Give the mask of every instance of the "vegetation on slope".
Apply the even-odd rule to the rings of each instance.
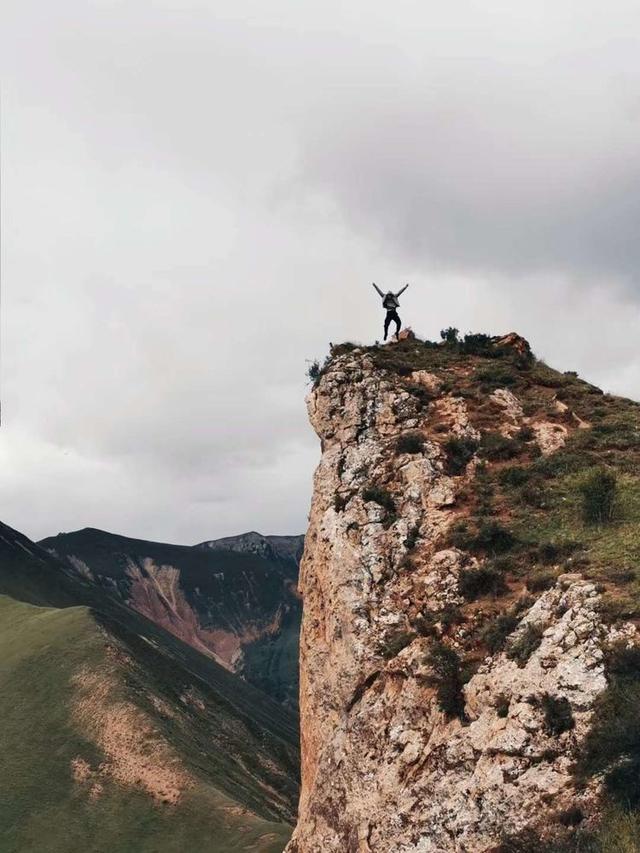
[[[297,793],[296,720],[279,705],[139,615],[105,597],[98,589],[65,572],[64,567],[20,534],[2,525],[0,533],[0,742],[3,772],[0,778],[0,848],[7,853],[67,853],[99,851],[165,853],[186,849],[228,851],[281,851],[289,837]]]

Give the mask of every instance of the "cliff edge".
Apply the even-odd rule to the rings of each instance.
[[[640,407],[631,401],[609,396],[570,373],[558,373],[534,358],[526,341],[514,334],[499,339],[478,335],[437,344],[408,339],[387,347],[334,346],[307,399],[309,416],[322,444],[301,571],[304,610],[301,647],[302,790],[297,827],[286,853],[431,853],[566,849],[550,845],[596,838],[604,811],[616,808],[616,771],[634,759],[615,741],[602,756],[603,708],[610,707],[616,672],[636,690],[640,666],[635,650],[636,595],[633,556],[636,545]]]

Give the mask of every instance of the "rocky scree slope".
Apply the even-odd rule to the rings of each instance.
[[[605,395],[572,373],[560,374],[534,358],[525,340],[511,334],[501,340],[473,335],[438,345],[411,339],[386,347],[335,346],[308,396],[308,414],[322,444],[301,571],[304,611],[301,644],[302,791],[298,824],[286,853],[412,853],[637,850],[640,752],[640,729],[634,709],[640,697],[640,655],[635,644],[640,592],[636,569],[640,555],[640,407],[631,401]],[[617,494],[597,524],[588,518],[589,483],[613,483]]]
[[[92,853],[107,850],[117,853],[177,853],[182,850],[253,851],[280,853],[290,835],[297,793],[298,754],[296,718],[280,705],[82,577],[17,531],[0,524],[0,759],[0,849],[5,853]]]
[[[265,537],[255,532],[202,543],[192,547],[134,539],[90,528],[43,539],[39,544],[64,562],[69,569],[149,618],[194,648],[245,679],[288,707],[296,709],[298,688],[298,644],[301,604],[297,591],[298,568],[303,542],[303,536]]]

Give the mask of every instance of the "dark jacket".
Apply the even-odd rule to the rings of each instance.
[[[404,286],[401,290],[396,293],[390,291],[385,294],[379,289],[374,282],[373,286],[378,293],[382,298],[383,307],[388,311],[395,311],[400,305],[398,297],[408,288],[408,284]]]

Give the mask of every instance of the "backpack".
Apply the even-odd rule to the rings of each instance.
[[[383,300],[383,307],[389,310],[394,309],[398,306],[398,301],[396,297],[392,294],[387,294]]]

